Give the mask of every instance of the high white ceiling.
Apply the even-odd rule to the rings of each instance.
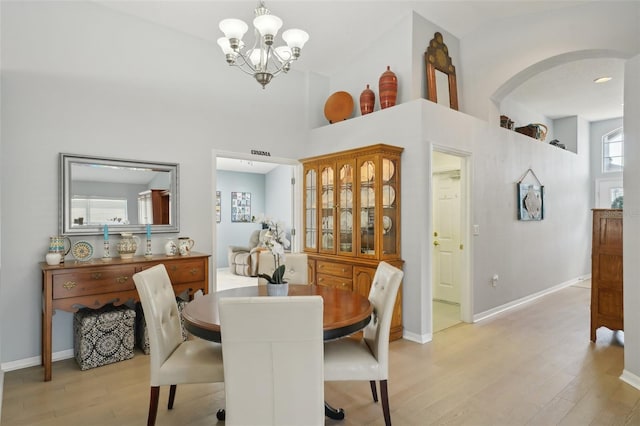
[[[561,8],[571,7],[589,0],[567,1],[527,1],[521,0],[499,1],[417,1],[383,0],[329,1],[308,0],[286,1],[274,0],[265,2],[272,12],[284,20],[283,29],[296,27],[306,30],[311,37],[294,69],[311,70],[329,76],[349,61],[359,49],[367,49],[380,33],[390,28],[412,10],[461,39],[478,29],[504,19],[512,19],[517,16],[545,13]],[[562,65],[533,77],[510,95],[510,99],[552,118],[575,115],[593,121],[622,116],[623,76],[624,61],[601,58]],[[216,41],[222,34],[218,28],[219,21],[229,17],[239,18],[250,24],[257,1],[226,1],[210,0],[136,1],[100,0],[96,2],[110,8],[211,42],[218,52]],[[600,85],[593,84],[593,79],[602,75],[615,77],[611,82]],[[220,61],[225,60],[220,51]],[[547,32],[553,29],[540,29]]]

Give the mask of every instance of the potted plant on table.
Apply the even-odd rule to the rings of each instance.
[[[267,281],[267,293],[271,296],[286,296],[288,293],[288,283],[284,278],[285,271],[284,256],[285,258],[284,249],[290,247],[290,242],[286,237],[284,223],[275,221],[269,218],[263,217],[259,217],[253,221],[263,223],[263,228],[268,229],[263,237],[264,245],[270,252],[274,259],[274,263],[275,267],[274,272],[270,275],[263,273],[257,275]]]

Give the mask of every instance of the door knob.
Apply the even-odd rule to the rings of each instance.
[[[437,240],[433,242],[434,246],[436,246],[440,245],[440,244]]]

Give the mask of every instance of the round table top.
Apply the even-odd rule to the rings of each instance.
[[[354,292],[323,286],[289,284],[289,296],[321,295],[323,299],[323,318],[324,340],[330,340],[346,336],[362,329],[369,323],[373,307],[367,298]],[[198,297],[185,306],[182,313],[186,329],[196,336],[208,340],[220,342],[220,325],[218,309],[218,299],[226,297],[246,297],[267,296],[267,285],[257,285],[230,289]]]

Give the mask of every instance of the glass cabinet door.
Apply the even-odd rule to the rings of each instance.
[[[400,241],[399,226],[399,200],[397,196],[399,188],[399,168],[398,159],[382,157],[381,187],[382,215],[381,225],[382,235],[382,257],[392,257],[397,254]]]
[[[304,207],[305,216],[304,219],[305,238],[304,243],[306,249],[314,250],[317,249],[318,232],[317,225],[317,198],[318,194],[317,183],[317,171],[314,169],[309,169],[305,171],[304,180]]]
[[[359,203],[358,222],[360,228],[358,254],[367,256],[368,255],[375,256],[376,252],[376,226],[375,209],[376,205],[375,194],[375,184],[376,164],[373,158],[369,159],[365,159],[359,163],[359,170],[356,177],[359,181]]]
[[[354,246],[354,227],[355,223],[353,215],[355,214],[354,205],[355,201],[354,196],[354,183],[353,179],[354,175],[355,163],[356,162],[352,161],[344,164],[338,164],[338,182],[339,188],[337,204],[338,208],[339,242],[337,246],[337,251],[341,254],[353,254]]]
[[[321,229],[320,246],[320,251],[335,253],[335,231],[336,227],[335,214],[334,171],[334,167],[322,165],[320,168],[321,193],[320,200],[320,225]]]

